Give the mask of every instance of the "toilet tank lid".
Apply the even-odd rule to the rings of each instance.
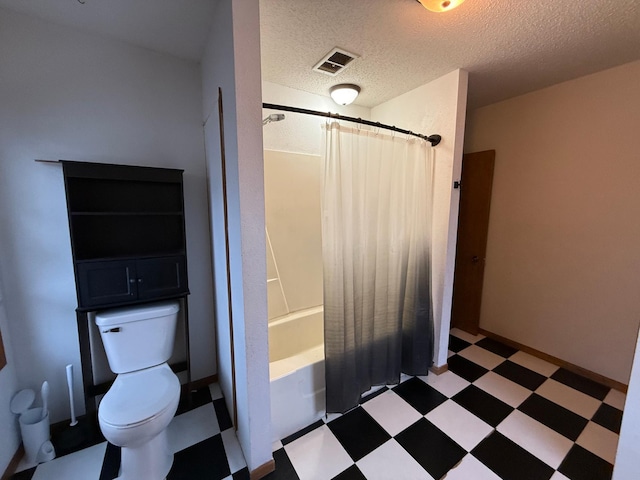
[[[179,311],[179,306],[178,302],[172,301],[128,307],[124,307],[101,311],[96,313],[95,322],[97,326],[108,326],[160,317],[175,314]]]

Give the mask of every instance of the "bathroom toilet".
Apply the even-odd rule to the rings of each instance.
[[[121,466],[119,480],[163,480],[173,465],[173,455],[167,446],[166,429],[177,410],[180,394],[180,382],[166,362],[172,353],[179,306],[177,302],[158,303],[103,311],[96,314],[95,322],[99,330],[111,370],[118,375],[99,405],[98,416],[100,428],[105,438],[114,445],[121,447]]]

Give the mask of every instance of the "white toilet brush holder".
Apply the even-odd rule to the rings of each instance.
[[[47,462],[54,459],[56,455],[54,447],[51,441],[47,440],[41,447],[36,459],[38,463],[42,463]]]
[[[25,461],[32,465],[49,461],[55,458],[55,450],[50,440],[50,425],[48,408],[31,408],[35,398],[35,392],[29,388],[18,392],[13,398],[10,404],[11,412],[17,415],[25,452]],[[42,390],[43,394],[43,405],[48,405],[48,383],[44,381]]]
[[[19,418],[19,422],[25,453],[25,459],[28,464],[33,464],[50,460],[56,457],[52,445],[45,445],[50,443],[49,416],[49,412],[45,412],[43,417],[43,408],[32,408],[21,414]]]

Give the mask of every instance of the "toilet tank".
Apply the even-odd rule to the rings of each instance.
[[[96,315],[95,322],[99,330],[111,370],[116,374],[127,373],[158,365],[167,361],[172,354],[179,307],[178,302],[173,301],[99,311]]]

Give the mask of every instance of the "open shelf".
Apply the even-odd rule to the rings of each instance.
[[[114,305],[152,299],[155,292],[164,297],[167,291],[188,293],[186,273],[186,242],[185,238],[182,170],[171,169],[63,161],[71,239],[78,293],[79,308]],[[141,279],[138,271],[154,272],[154,281],[167,281],[167,288],[149,289],[145,295],[139,295],[137,286]]]

